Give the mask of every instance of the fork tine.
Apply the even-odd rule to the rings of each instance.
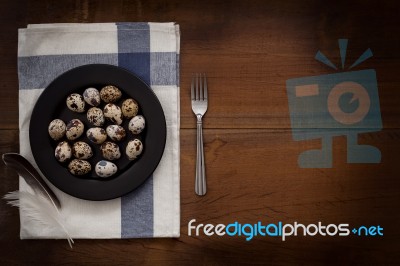
[[[203,91],[204,96],[204,100],[207,100],[208,98],[207,82],[207,78],[205,73],[203,73],[204,81],[204,93]]]
[[[194,86],[195,78],[193,73],[192,77],[191,86],[191,99],[192,101],[195,100],[194,90]]]
[[[200,101],[204,100],[203,95],[203,80],[201,72],[199,75],[199,100],[202,100]]]
[[[199,100],[199,78],[197,72],[196,75],[196,100]]]

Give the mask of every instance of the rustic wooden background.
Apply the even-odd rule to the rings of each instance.
[[[400,232],[399,228],[400,178],[398,166],[400,162],[400,4],[396,1],[193,1],[189,0],[107,1],[52,1],[0,0],[0,153],[18,151],[17,29],[31,23],[141,21],[176,21],[181,27],[181,237],[176,239],[94,240],[77,240],[72,251],[64,241],[46,240],[19,241],[19,223],[18,210],[0,202],[0,261],[2,265],[25,264],[86,264],[90,265],[125,264],[287,264],[400,264]],[[334,165],[333,169],[300,169],[297,165],[297,156],[303,150],[319,146],[319,141],[293,142],[291,135],[285,81],[290,78],[332,73],[331,69],[313,59],[319,48],[335,63],[340,61],[337,43],[338,38],[349,38],[347,62],[354,61],[366,48],[371,48],[375,56],[360,65],[360,69],[374,68],[377,73],[381,109],[384,129],[378,133],[362,134],[359,142],[374,145],[382,151],[382,164],[346,164],[346,141],[344,137],[335,137],[333,151]],[[236,220],[252,223],[260,221],[347,223],[355,225],[382,225],[385,236],[372,238],[346,237],[304,237],[290,238],[284,243],[279,238],[258,237],[247,243],[243,238],[219,237],[191,237],[187,235],[187,223],[194,218],[203,223],[228,223]],[[206,72],[209,77],[209,109],[204,121],[205,150],[208,179],[208,193],[206,197],[196,197],[194,192],[195,136],[195,121],[189,103],[189,84],[192,72]],[[0,163],[0,195],[18,188],[17,175]]]

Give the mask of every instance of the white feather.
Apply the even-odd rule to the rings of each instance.
[[[58,209],[54,205],[41,195],[37,194],[32,194],[28,192],[22,191],[13,191],[15,192],[10,192],[3,197],[6,199],[8,204],[19,208],[27,217],[36,222],[43,225],[60,230],[65,236],[71,248],[74,242],[68,232],[64,223],[63,218]]]

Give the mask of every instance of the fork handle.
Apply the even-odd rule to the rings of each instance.
[[[196,170],[195,191],[197,195],[202,196],[206,194],[206,183],[205,166],[204,155],[203,144],[202,123],[202,117],[201,115],[197,115],[197,149]]]

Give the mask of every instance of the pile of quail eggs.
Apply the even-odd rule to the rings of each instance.
[[[130,98],[123,100],[120,107],[115,103],[123,97],[121,91],[115,86],[109,85],[104,87],[99,91],[95,88],[87,88],[82,95],[77,93],[73,93],[66,98],[66,105],[71,111],[79,113],[84,113],[87,109],[86,116],[90,126],[86,131],[86,136],[90,144],[78,139],[85,133],[85,125],[80,119],[73,119],[67,123],[59,119],[55,119],[49,124],[48,131],[51,138],[55,141],[59,142],[55,149],[55,158],[61,163],[68,164],[68,169],[71,174],[79,176],[87,174],[92,171],[92,165],[86,160],[93,156],[93,151],[91,145],[99,145],[103,159],[96,163],[94,169],[97,176],[102,178],[106,178],[112,176],[117,173],[118,167],[112,161],[120,159],[122,155],[118,143],[131,135],[132,137],[124,148],[126,156],[130,160],[135,160],[143,152],[143,145],[138,136],[145,129],[145,120],[142,115],[138,115],[139,107],[137,103],[134,99]],[[129,120],[128,128],[131,134],[127,133],[122,124],[125,118]],[[106,121],[109,121],[109,125],[105,127]],[[104,107],[100,108],[103,102]]]

